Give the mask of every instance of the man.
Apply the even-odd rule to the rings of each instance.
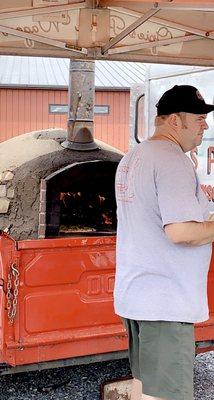
[[[214,239],[214,222],[209,221],[208,201],[200,186],[193,164],[185,153],[190,151],[201,144],[204,132],[208,127],[206,121],[207,113],[214,111],[214,106],[206,104],[199,91],[194,87],[186,85],[176,85],[162,96],[156,106],[157,110],[154,135],[137,146],[126,155],[119,164],[116,176],[116,191],[118,222],[116,279],[115,286],[115,312],[123,318],[129,337],[129,354],[131,370],[134,378],[133,382],[132,400],[162,399],[173,400],[193,400],[194,323],[208,320],[207,289],[207,277],[211,253],[211,243]]]

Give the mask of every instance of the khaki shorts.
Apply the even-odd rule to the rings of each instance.
[[[169,400],[193,400],[193,367],[195,352],[194,329],[193,324],[176,322],[154,321],[136,321],[127,319],[123,319],[129,338],[129,359],[133,377],[142,381],[144,394]]]

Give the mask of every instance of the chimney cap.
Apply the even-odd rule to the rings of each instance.
[[[90,151],[98,149],[98,145],[95,142],[92,134],[89,128],[85,127],[81,127],[77,132],[73,140],[65,140],[61,145],[65,148],[78,151]]]

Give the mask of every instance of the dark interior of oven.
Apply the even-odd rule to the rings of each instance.
[[[115,234],[116,230],[116,211],[115,192],[114,188],[115,182],[115,174],[118,163],[109,161],[93,161],[77,163],[68,166],[54,173],[47,180],[47,189],[46,196],[47,200],[46,207],[46,237],[59,237],[75,235],[107,235]]]

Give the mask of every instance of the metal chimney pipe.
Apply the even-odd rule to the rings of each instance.
[[[95,61],[80,61],[70,60],[69,77],[69,110],[67,128],[67,139],[62,144],[63,147],[74,150],[83,151],[88,151],[98,149],[98,147],[94,141],[93,134],[93,125],[95,89]]]

